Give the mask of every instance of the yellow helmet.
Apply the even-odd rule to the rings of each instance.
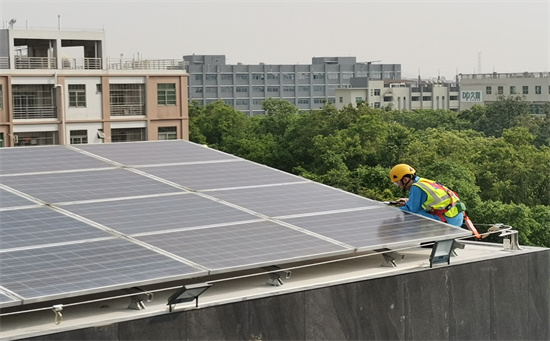
[[[390,171],[390,178],[393,183],[400,181],[405,175],[411,175],[416,174],[416,173],[415,169],[410,166],[406,164],[398,164],[393,167]]]

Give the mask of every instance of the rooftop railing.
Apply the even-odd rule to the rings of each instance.
[[[135,59],[113,58],[108,58],[104,61],[100,58],[63,58],[61,64],[61,68],[67,70],[103,70],[101,69],[115,70],[186,70],[185,64],[183,60],[167,59]],[[23,57],[19,56],[14,58],[14,69],[57,69],[57,58],[51,57]],[[10,69],[10,57],[0,57],[0,69]]]
[[[478,74],[460,74],[461,79],[498,79],[521,78],[550,78],[550,72],[523,72],[521,73],[500,73]]]

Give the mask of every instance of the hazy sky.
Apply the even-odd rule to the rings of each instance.
[[[10,19],[16,19],[15,28],[105,29],[107,56],[130,58],[140,56],[146,59],[179,59],[188,54],[225,54],[228,64],[242,63],[247,64],[311,64],[311,57],[332,56],[355,56],[359,62],[376,61],[401,64],[404,75],[413,77],[419,74],[424,78],[440,76],[450,79],[458,73],[524,72],[550,71],[550,0],[496,1],[447,0],[417,1],[413,0],[299,1],[267,1],[263,0],[247,1],[224,0],[208,1],[175,0],[169,1],[111,0],[99,1],[0,0],[0,18],[4,29]]]

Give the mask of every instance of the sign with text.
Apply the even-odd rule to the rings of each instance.
[[[480,91],[462,91],[461,94],[461,102],[482,102],[482,92]]]

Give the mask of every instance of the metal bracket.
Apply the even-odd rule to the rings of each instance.
[[[519,246],[518,236],[518,232],[517,230],[507,229],[509,230],[504,230],[499,236],[499,237],[503,237],[503,249],[507,251],[515,251],[523,249]]]
[[[57,325],[59,325],[62,321],[63,317],[61,312],[63,309],[63,304],[60,304],[52,306],[52,309],[55,315],[54,323]]]
[[[130,303],[128,307],[128,309],[138,310],[142,310],[146,308],[144,301],[149,302],[153,300],[153,294],[145,291],[143,289],[136,287],[132,287],[134,288],[124,289],[124,291],[130,294],[137,294],[135,295],[130,296]]]
[[[465,248],[465,244],[463,243],[457,242],[459,241],[454,240],[452,247],[451,254],[451,256],[455,257],[458,256],[458,255],[455,250],[458,248],[459,249],[463,249]]]
[[[288,280],[291,276],[291,271],[287,270],[283,270],[279,267],[274,265],[272,266],[262,267],[262,269],[268,272],[269,278],[266,284],[272,286],[279,286],[284,284],[281,278],[283,277]]]
[[[381,253],[384,259],[384,263],[381,264],[382,267],[397,267],[397,265],[395,261],[396,259],[400,259],[400,260],[404,259],[404,255],[400,253],[395,251],[391,251],[390,249],[379,249],[373,251],[379,252]]]

